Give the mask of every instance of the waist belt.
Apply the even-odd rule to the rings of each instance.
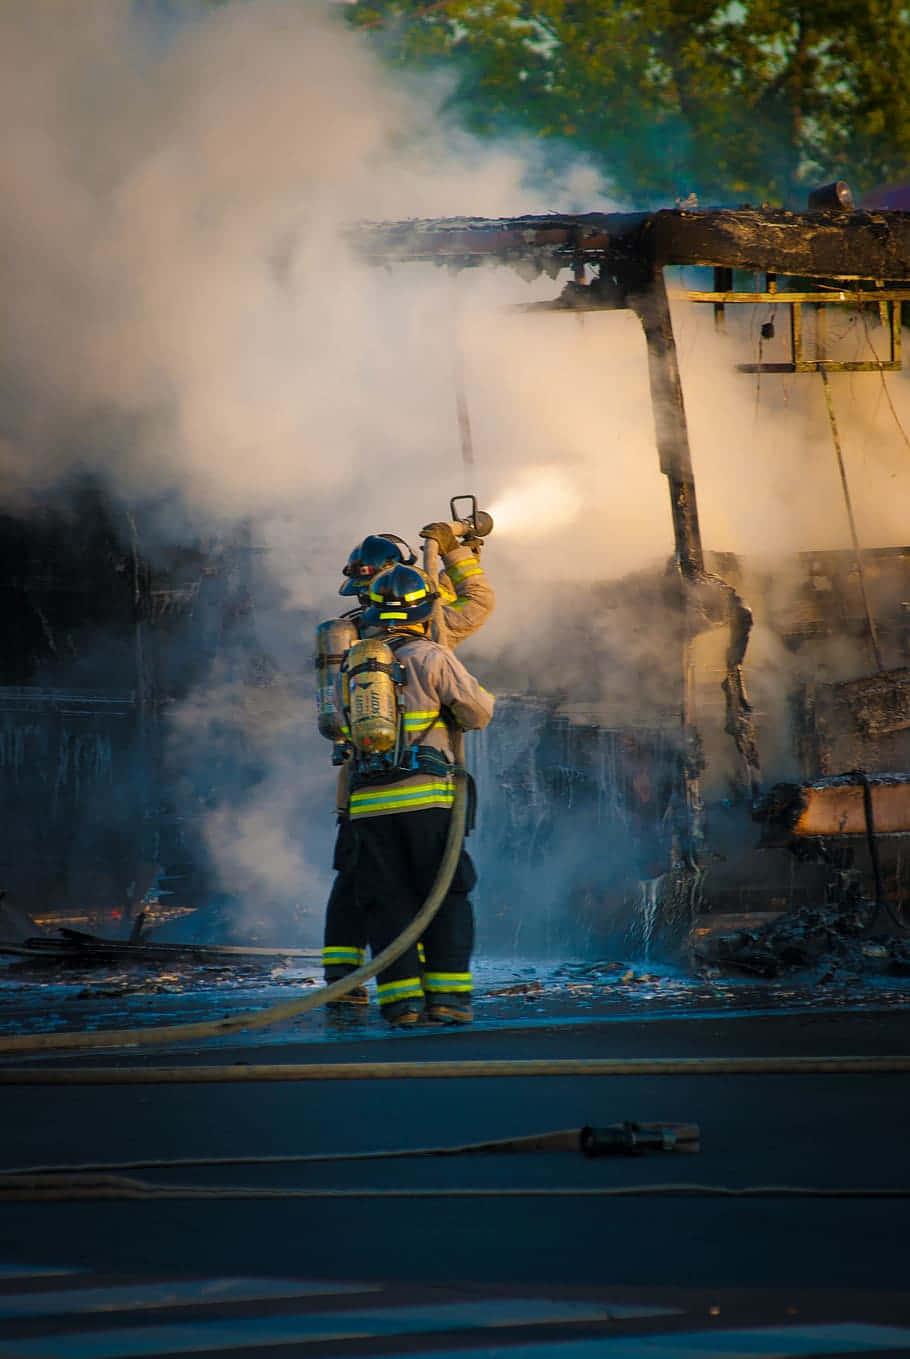
[[[406,755],[412,755],[414,763],[413,767],[418,771],[428,774],[447,778],[451,777],[454,766],[443,753],[434,747],[421,745],[410,748]]]
[[[352,791],[365,786],[381,786],[400,781],[403,774],[422,773],[437,777],[447,778],[451,776],[454,767],[442,752],[431,746],[411,746],[403,753],[400,762],[396,765],[381,769],[352,769],[350,785]]]
[[[352,769],[350,775],[350,792],[367,786],[378,787],[400,782],[402,774],[419,772],[438,777],[450,777],[456,768],[438,748],[427,746],[414,746],[404,752],[403,763],[385,770],[362,770]],[[477,798],[475,780],[467,773],[467,798],[465,836],[469,835],[475,826]]]

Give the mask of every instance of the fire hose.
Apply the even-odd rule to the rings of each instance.
[[[467,804],[467,774],[461,766],[454,766],[454,795],[446,843],[434,883],[420,909],[405,929],[383,950],[370,961],[341,978],[299,999],[274,1005],[261,1010],[221,1019],[132,1029],[23,1035],[0,1039],[0,1053],[29,1053],[148,1045],[209,1038],[267,1027],[296,1017],[339,998],[384,970],[419,940],[439,910],[448,892],[458,864],[464,840]]]

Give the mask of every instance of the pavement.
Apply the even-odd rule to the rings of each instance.
[[[106,1071],[270,1064],[503,1061],[620,1058],[898,1056],[910,1053],[910,1025],[903,1005],[825,1008],[808,1002],[781,1009],[597,1014],[588,997],[535,1015],[520,990],[475,1029],[384,1033],[373,1013],[270,1035],[167,1048],[3,1061],[3,1070],[38,1066],[46,1083],[3,1086],[0,1168],[96,1166],[118,1179],[98,1184],[98,1169],[26,1200],[5,1196],[0,1221],[0,1354],[5,1359],[202,1352],[221,1354],[528,1354],[532,1359],[714,1354],[910,1353],[907,1148],[910,1144],[910,1076],[891,1073],[479,1076],[107,1084]],[[293,1159],[448,1147],[625,1120],[699,1124],[701,1150],[589,1159],[571,1150],[347,1159]],[[71,1068],[95,1067],[97,1084],[56,1084]]]

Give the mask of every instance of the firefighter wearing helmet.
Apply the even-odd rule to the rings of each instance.
[[[480,628],[493,611],[495,595],[479,559],[480,539],[461,544],[448,523],[435,521],[421,528],[420,537],[437,542],[444,568],[439,577],[439,599],[434,603],[430,628],[430,638],[452,649]],[[353,549],[343,570],[346,579],[338,591],[344,597],[356,597],[361,605],[371,582],[378,572],[399,562],[412,567],[417,558],[406,542],[392,534],[370,535]],[[348,614],[360,632],[365,625],[362,606]]]
[[[368,536],[352,550],[343,571],[346,580],[339,589],[339,594],[346,597],[356,597],[360,602],[360,596],[368,590],[371,581],[380,571],[399,562],[411,565],[416,561],[415,555],[404,541],[393,534],[368,535]]]
[[[459,732],[486,727],[492,715],[493,699],[448,648],[429,638],[436,593],[421,571],[400,563],[376,575],[371,583],[363,620],[371,633],[348,651],[335,684],[343,736],[350,742],[350,792],[345,834],[339,835],[334,864],[337,874],[332,894],[339,912],[363,920],[373,956],[388,946],[412,920],[433,885],[445,848],[454,793],[453,769]],[[472,1019],[470,962],[474,931],[472,907],[468,895],[477,878],[469,855],[463,850],[449,892],[423,938],[423,967],[415,945],[377,977],[382,1017],[395,1028],[415,1024],[422,1017],[441,1023],[467,1023]]]
[[[411,567],[417,559],[408,544],[393,534],[370,535],[353,549],[343,570],[346,579],[338,593],[358,601],[357,607],[342,619],[319,625],[317,667],[320,671],[319,729],[330,740],[338,735],[333,678],[343,655],[357,637],[371,633],[369,589],[379,572],[398,563]],[[460,543],[449,523],[433,522],[420,529],[420,537],[436,542],[444,569],[439,573],[439,596],[433,599],[429,610],[427,636],[451,650],[481,627],[490,615],[496,602],[494,592],[480,561],[480,538]],[[344,890],[343,875],[340,871],[326,907],[323,954],[325,981],[335,981],[362,964],[366,957],[364,921],[352,894]],[[340,820],[334,867],[347,858],[346,843],[350,828],[348,812],[348,765],[343,766],[338,780],[336,809]],[[368,1003],[367,989],[361,986],[340,1000],[339,1005],[360,1005]]]

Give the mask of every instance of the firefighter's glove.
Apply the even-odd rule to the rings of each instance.
[[[435,540],[441,553],[445,554],[454,551],[459,547],[459,543],[449,524],[444,522],[434,522],[423,527],[419,532],[422,538]]]

